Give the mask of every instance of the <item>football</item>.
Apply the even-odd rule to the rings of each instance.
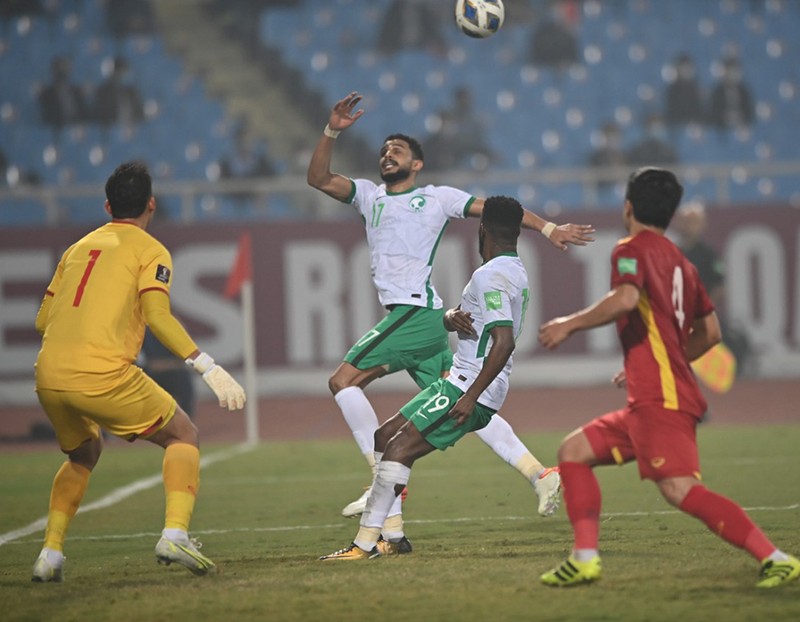
[[[461,31],[472,38],[486,38],[496,33],[502,26],[504,19],[504,6],[502,0],[457,0],[455,7],[455,20]]]

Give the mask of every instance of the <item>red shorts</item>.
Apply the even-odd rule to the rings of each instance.
[[[696,438],[697,418],[685,413],[656,407],[639,407],[635,411],[626,407],[597,418],[581,428],[601,464],[624,464],[636,458],[641,479],[657,481],[667,478],[688,476],[700,479],[699,461]]]

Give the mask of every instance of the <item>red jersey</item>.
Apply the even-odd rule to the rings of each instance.
[[[706,412],[707,404],[699,388],[685,353],[685,348],[690,330],[696,318],[704,317],[714,311],[714,307],[698,277],[696,269],[685,257],[679,248],[666,237],[646,229],[635,236],[621,240],[612,253],[612,289],[629,282],[641,292],[637,308],[617,320],[617,328],[623,349],[629,408],[644,405],[657,405],[669,410],[681,411],[699,418]]]

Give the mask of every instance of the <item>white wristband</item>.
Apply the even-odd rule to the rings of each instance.
[[[185,363],[191,367],[200,374],[203,374],[207,371],[215,366],[215,362],[213,358],[205,352],[201,352],[195,359],[186,359]]]
[[[328,137],[332,139],[336,139],[339,135],[341,131],[331,129],[329,125],[327,123],[323,131],[323,134]]]
[[[541,230],[542,235],[543,235],[548,239],[550,239],[552,232],[556,229],[557,225],[552,222],[547,222]]]

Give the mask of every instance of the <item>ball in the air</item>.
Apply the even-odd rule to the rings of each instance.
[[[502,0],[457,0],[455,7],[455,19],[460,30],[470,37],[479,38],[486,38],[496,33],[502,26],[504,19],[504,6]]]

